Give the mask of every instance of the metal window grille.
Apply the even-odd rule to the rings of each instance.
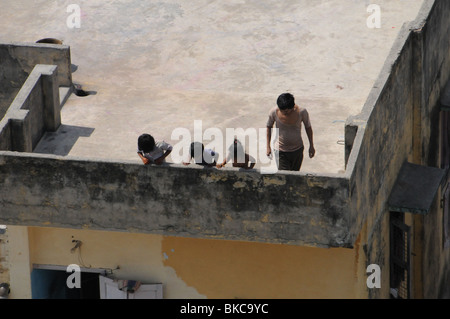
[[[391,294],[392,298],[401,299],[410,299],[410,227],[404,223],[404,217],[403,213],[391,212],[390,219],[390,278]]]
[[[445,187],[443,193],[443,197],[441,200],[441,204],[443,209],[444,229],[444,248],[449,248],[450,246],[450,180]]]

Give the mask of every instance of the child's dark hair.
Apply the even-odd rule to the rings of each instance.
[[[151,135],[147,134],[143,134],[139,136],[138,141],[138,147],[139,151],[143,151],[144,153],[148,153],[152,151],[154,149],[155,145],[155,141],[153,137]]]
[[[280,95],[277,100],[277,104],[280,110],[292,109],[295,105],[295,100],[293,95],[289,93],[284,93]]]
[[[192,142],[190,145],[190,154],[191,158],[195,158],[196,161],[202,162],[203,156],[204,147],[203,143],[197,142]],[[194,156],[197,155],[197,158]]]

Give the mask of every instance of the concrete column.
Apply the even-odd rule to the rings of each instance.
[[[53,65],[40,65],[38,66],[42,74],[42,89],[44,108],[44,124],[47,131],[56,131],[61,124],[60,107],[60,102],[58,82],[57,73],[57,66]]]
[[[11,291],[10,295],[10,299],[31,299],[31,269],[29,248],[28,235],[28,227],[20,226],[8,226],[9,250],[9,261],[10,283],[10,287]]]
[[[32,144],[30,123],[27,119],[28,114],[28,110],[16,110],[13,114],[10,120],[11,136],[11,145],[12,151],[25,152],[32,152]]]

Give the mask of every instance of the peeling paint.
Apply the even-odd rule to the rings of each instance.
[[[175,237],[164,237],[162,248],[165,252],[171,247],[183,252],[177,255],[171,255],[169,260],[163,260],[165,266],[172,267],[180,278],[189,286],[193,287],[201,294],[205,295],[209,298],[259,298],[294,298],[340,296],[351,298],[355,297],[353,276],[354,270],[354,258],[355,252],[351,250],[329,249],[273,244],[195,239],[190,239]],[[324,287],[313,292],[308,288],[314,285]],[[273,282],[278,282],[272,289],[264,289]],[[320,269],[320,280],[317,280],[317,269]]]

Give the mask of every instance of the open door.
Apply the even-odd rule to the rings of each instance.
[[[118,284],[114,280],[101,275],[99,277],[100,299],[127,299],[127,292],[122,290],[118,289]]]

